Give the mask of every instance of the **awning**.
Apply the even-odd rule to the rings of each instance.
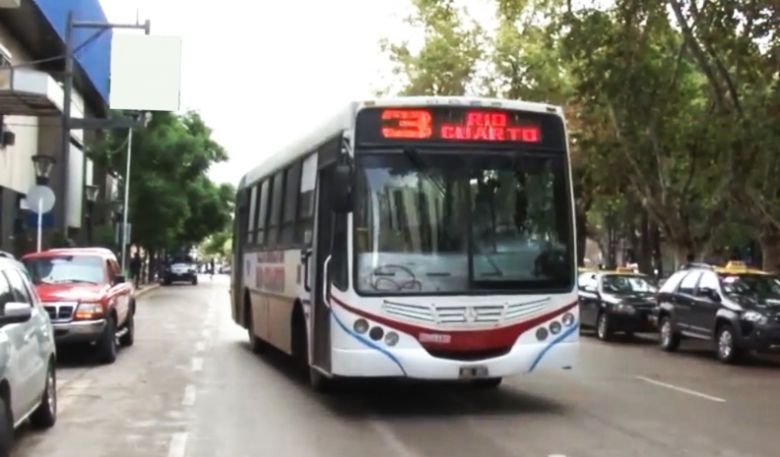
[[[57,82],[46,73],[27,69],[0,68],[0,114],[43,117],[48,116],[59,116],[62,110],[63,91]]]

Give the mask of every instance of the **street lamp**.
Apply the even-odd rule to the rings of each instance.
[[[53,156],[37,154],[31,157],[31,159],[33,162],[36,175],[36,178],[39,183],[47,183],[56,160]]]
[[[91,203],[95,203],[97,201],[100,191],[100,187],[96,185],[85,185],[85,194],[87,202]]]
[[[93,185],[85,185],[84,189],[87,203],[87,241],[90,246],[93,242],[93,219],[94,205],[98,198],[100,189],[99,186]]]

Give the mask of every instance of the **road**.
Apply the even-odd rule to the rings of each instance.
[[[328,397],[311,392],[280,355],[255,356],[248,348],[245,333],[230,321],[227,277],[203,278],[198,286],[161,287],[139,299],[136,346],[123,350],[114,366],[95,366],[78,352],[60,354],[60,418],[55,428],[45,432],[19,431],[15,457],[42,456],[50,457],[147,456],[185,457],[314,456],[355,457],[563,456],[572,457],[680,456],[775,457],[780,453],[776,428],[780,420],[780,362],[763,358],[738,367],[720,365],[708,352],[685,343],[681,354],[663,354],[652,341],[640,339],[607,345],[586,336],[581,347],[582,365],[575,372],[514,378],[495,391],[473,391],[463,387],[437,384],[358,383]]]

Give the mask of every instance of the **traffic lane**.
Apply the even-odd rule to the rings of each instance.
[[[175,286],[163,288],[140,297],[137,304],[135,345],[130,348],[122,348],[114,365],[93,365],[89,355],[79,354],[75,348],[67,349],[57,371],[60,378],[59,392],[60,410],[57,424],[50,430],[35,433],[25,428],[18,433],[15,456],[87,457],[113,455],[118,457],[167,455],[171,437],[187,427],[182,401],[183,387],[192,383],[193,341],[201,338],[207,319],[211,294],[225,294],[225,285]]]
[[[777,447],[774,442],[776,424],[780,418],[780,397],[776,393],[780,372],[780,364],[775,357],[764,356],[748,359],[744,365],[726,366],[716,360],[707,342],[685,340],[678,353],[667,353],[659,350],[654,336],[643,337],[607,343],[585,337],[581,346],[583,363],[577,381],[588,383],[590,390],[600,380],[606,385],[631,379],[645,383],[640,400],[622,396],[622,389],[614,389],[616,395],[620,395],[620,403],[641,416],[643,420],[657,415],[661,420],[656,423],[645,423],[643,427],[667,438],[674,437],[682,446],[695,445],[718,455],[778,455]]]
[[[649,383],[639,377],[663,376],[677,383],[679,371],[697,380],[709,374],[695,375],[702,370],[716,370],[707,361],[687,362],[685,355],[669,355],[647,345],[604,344],[585,338],[582,345],[582,367],[573,373],[557,373],[509,379],[499,391],[477,392],[459,385],[380,382],[353,382],[334,395],[314,395],[291,368],[286,358],[273,351],[258,358],[248,350],[245,332],[231,322],[227,298],[219,307],[219,337],[208,354],[189,433],[184,439],[187,457],[219,455],[310,455],[467,456],[482,454],[497,456],[537,455],[604,456],[693,456],[706,455],[775,456],[777,451],[773,444],[774,425],[780,415],[768,410],[759,415],[732,401],[719,402]],[[752,392],[755,403],[763,400],[763,395]],[[760,424],[754,419],[765,417]]]

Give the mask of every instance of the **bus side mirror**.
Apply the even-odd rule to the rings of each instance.
[[[333,199],[332,206],[334,212],[339,213],[348,213],[352,211],[353,207],[353,183],[354,179],[353,172],[353,167],[347,155],[335,165],[333,172],[333,190],[332,195]]]

